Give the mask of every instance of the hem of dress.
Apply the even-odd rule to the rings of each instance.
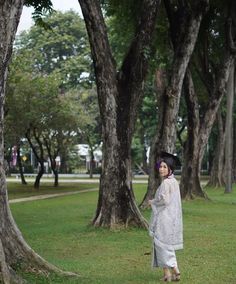
[[[171,245],[165,244],[156,238],[154,236],[153,240],[156,245],[161,247],[165,249],[175,250],[179,250],[183,249],[183,244],[173,245]]]

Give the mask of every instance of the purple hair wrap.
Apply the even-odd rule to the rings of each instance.
[[[161,164],[162,160],[159,160],[156,164],[156,168],[159,169]]]

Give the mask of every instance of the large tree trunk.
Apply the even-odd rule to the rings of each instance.
[[[223,171],[224,159],[225,137],[225,133],[223,125],[223,121],[221,111],[219,108],[217,115],[217,124],[218,128],[217,137],[217,143],[214,151],[214,155],[210,174],[209,181],[207,185],[207,186],[220,187],[224,185],[224,175]]]
[[[184,151],[183,164],[181,176],[181,180],[180,185],[182,198],[183,197],[192,199],[195,196],[199,196],[204,197],[205,195],[201,188],[200,181],[200,175],[201,163],[203,156],[203,151],[199,151],[201,138],[200,136],[200,123],[198,101],[195,92],[191,75],[189,70],[187,71],[185,76],[184,85],[184,91],[187,109],[188,115],[188,136],[184,146]]]
[[[196,9],[188,10],[187,6],[180,6],[176,13],[173,11],[173,7],[170,2],[168,0],[164,1],[170,24],[171,34],[171,38],[174,49],[174,57],[168,86],[158,86],[157,88],[160,92],[160,98],[158,101],[158,124],[156,134],[152,142],[149,160],[150,169],[149,170],[149,176],[147,192],[140,206],[144,208],[148,207],[148,200],[152,199],[159,183],[157,174],[156,165],[160,152],[163,151],[173,153],[175,149],[176,133],[176,123],[179,109],[179,105],[183,81],[186,70],[196,42],[202,17],[206,10],[208,1],[203,1],[194,8]],[[158,78],[160,82],[164,81],[164,78]]]
[[[222,63],[222,64],[219,68],[216,79],[216,83],[205,113],[201,121],[200,126],[199,123],[200,119],[198,114],[195,109],[194,115],[193,117],[192,110],[188,105],[189,118],[189,122],[193,121],[189,126],[188,132],[188,136],[186,144],[186,149],[189,148],[191,150],[190,152],[186,150],[184,158],[185,163],[183,164],[181,180],[180,184],[181,194],[183,198],[193,198],[196,196],[204,197],[205,195],[200,185],[200,173],[201,165],[204,153],[215,118],[222,98],[225,93],[226,84],[228,79],[229,73],[230,68],[233,61],[233,55],[227,50]],[[192,87],[188,89],[192,92],[192,94],[185,92],[189,100],[194,104],[196,109],[198,108],[198,104],[197,97],[194,91],[192,80],[190,77],[190,73],[186,74],[186,79],[191,83]],[[189,157],[195,160],[192,162],[198,166],[194,172],[185,168],[189,167],[191,170],[191,166],[188,161]],[[197,142],[196,144],[192,140],[194,136]],[[189,175],[189,179],[187,176],[187,171]],[[196,151],[199,153],[195,156]],[[190,186],[193,184],[193,187]]]
[[[12,51],[12,46],[18,24],[23,6],[23,0],[10,0],[8,1],[0,1],[0,45],[1,43],[0,52],[0,282],[5,284],[16,283],[20,283],[23,281],[17,276],[16,267],[20,267],[23,269],[27,269],[27,271],[34,271],[40,273],[56,272],[65,274],[61,270],[48,263],[33,251],[25,242],[12,217],[8,202],[6,179],[4,171],[4,139],[3,135],[4,113],[5,87],[7,75],[7,68]]]
[[[130,224],[146,228],[147,224],[141,214],[135,202],[131,181],[131,142],[139,104],[141,99],[144,79],[147,73],[148,59],[144,52],[150,50],[158,7],[160,0],[144,0],[143,3],[141,14],[134,38],[127,55],[124,60],[121,69],[119,73],[117,73],[115,62],[112,56],[107,36],[106,29],[99,1],[95,0],[79,0],[85,21],[89,37],[95,70],[98,93],[98,97],[102,123],[103,137],[103,160],[98,203],[95,217],[92,223],[96,226],[105,226],[109,227],[122,226],[126,226]]]
[[[226,125],[225,130],[226,134],[225,153],[225,170],[226,168],[225,175],[225,193],[231,193],[232,191],[232,175],[233,155],[233,131],[232,133],[233,125],[233,111],[234,95],[235,91],[234,78],[234,74],[235,64],[233,63],[230,69],[230,73],[229,78],[227,85],[227,106]]]
[[[232,21],[230,21],[230,18],[226,18],[227,28],[227,34],[226,41],[227,45],[224,51],[221,64],[218,64],[218,68],[215,69],[215,73],[210,75],[214,77],[212,83],[214,82],[213,88],[208,85],[204,77],[209,77],[209,70],[214,69],[209,66],[206,66],[204,61],[204,67],[201,69],[203,70],[207,69],[207,73],[202,76],[203,80],[207,87],[209,94],[209,100],[208,104],[205,109],[205,112],[201,119],[201,124],[198,133],[198,158],[195,162],[199,165],[198,170],[191,178],[200,185],[200,172],[202,160],[212,127],[215,120],[216,114],[220,105],[222,98],[226,92],[226,86],[229,76],[230,69],[234,61],[235,54],[236,50],[233,39],[235,38],[235,31],[232,32]],[[181,177],[181,193],[184,198],[193,198],[195,195],[202,196],[203,191],[201,190],[193,194],[192,188],[189,186],[188,181]],[[182,170],[185,171],[185,169],[189,165],[185,163]],[[204,52],[210,52],[207,48]],[[208,58],[206,53],[204,60]],[[195,96],[194,100],[196,100],[196,106],[197,104],[197,99]],[[229,11],[234,10],[235,12],[235,9],[229,9]],[[235,5],[235,1],[231,2]],[[185,160],[188,159],[186,155]]]
[[[13,219],[8,205],[7,188],[5,179],[5,175],[1,164],[0,166],[0,229],[0,276],[5,277],[10,277],[10,281],[4,279],[2,283],[21,283],[17,276],[16,282],[13,281],[16,275],[14,272],[14,268],[20,265],[22,270],[27,270],[27,271],[43,273],[53,272],[66,275],[74,275],[76,274],[63,272],[61,270],[50,264],[43,259],[30,248],[25,242],[21,233],[17,227]]]

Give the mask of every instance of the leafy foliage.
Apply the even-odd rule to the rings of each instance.
[[[92,64],[90,56],[90,52],[86,33],[84,23],[77,13],[70,11],[65,13],[55,12],[45,17],[45,21],[50,27],[50,29],[44,29],[43,27],[35,25],[27,32],[21,33],[16,40],[15,47],[18,52],[23,49],[30,53],[32,57],[32,64],[35,70],[44,74],[49,74],[53,72],[61,73],[60,74],[62,81],[60,86],[63,91],[77,87],[78,84],[85,86],[89,86],[93,80]]]

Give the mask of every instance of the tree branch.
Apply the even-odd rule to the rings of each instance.
[[[233,22],[231,17],[227,19],[226,24],[226,33],[227,37],[226,38],[227,44],[229,48],[229,50],[233,53],[231,54],[236,54],[236,46],[233,38],[232,31],[232,22]]]
[[[149,59],[152,53],[151,50],[152,39],[158,11],[160,0],[144,0],[142,6],[140,14],[140,19],[135,31],[134,39],[130,46],[129,50],[123,62],[119,75],[119,77],[123,83],[127,85],[127,82],[139,82],[142,84],[147,71],[147,67]]]

